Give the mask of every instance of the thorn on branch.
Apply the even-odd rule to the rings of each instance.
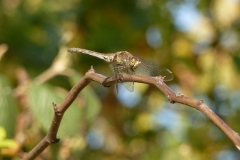
[[[90,72],[95,72],[94,68],[93,67],[92,65],[91,68],[87,71]]]

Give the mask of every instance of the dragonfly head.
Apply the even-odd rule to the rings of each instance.
[[[141,61],[140,58],[136,57],[132,57],[131,62],[130,60],[130,65],[132,69],[136,69],[137,68],[141,65]]]

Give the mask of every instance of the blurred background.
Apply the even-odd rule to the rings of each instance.
[[[232,0],[118,0],[114,1],[82,0],[57,1],[49,0],[0,0],[0,152],[0,159],[7,160],[18,160],[23,153],[31,150],[46,134],[53,116],[52,102],[57,104],[63,101],[71,87],[93,66],[96,72],[108,76],[112,75],[108,63],[90,56],[66,52],[69,47],[78,47],[105,53],[110,53],[125,50],[145,59],[151,60],[158,64],[171,70],[175,79],[167,83],[172,90],[197,99],[201,99],[234,130],[240,134],[240,85],[239,81],[240,63],[240,0]],[[42,160],[48,159],[69,160],[83,159],[116,160],[200,160],[204,159],[223,160],[238,160],[240,155],[232,142],[207,118],[200,112],[187,106],[179,104],[170,104],[165,96],[153,86],[135,83],[135,91],[131,93],[121,86],[117,95],[114,85],[108,89],[93,81],[89,86],[85,88],[64,115],[59,131],[58,136],[60,143],[48,147],[37,159]]]

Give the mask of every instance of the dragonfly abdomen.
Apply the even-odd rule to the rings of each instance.
[[[69,47],[68,52],[75,53],[81,53],[93,56],[103,60],[107,62],[113,62],[113,61],[115,54],[105,54],[97,52],[96,52],[89,50],[78,48],[70,48]]]

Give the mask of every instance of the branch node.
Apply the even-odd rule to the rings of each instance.
[[[204,102],[204,100],[198,100],[197,103],[197,105],[202,105]]]
[[[58,111],[57,103],[56,105],[53,101],[52,104],[53,107],[55,112],[59,112]]]
[[[157,76],[156,78],[155,76],[157,84],[163,85],[163,83],[165,76],[164,77],[160,76]]]
[[[117,74],[115,78],[117,79],[115,80],[119,83],[122,83],[124,79],[124,76],[121,74]]]
[[[238,133],[233,131],[236,136],[240,136],[239,135]]]
[[[112,77],[107,77],[107,79],[106,77],[102,83],[103,86],[106,87],[110,87],[112,85],[107,85],[107,83],[106,82]]]
[[[240,146],[236,145],[236,147],[240,152]]]
[[[170,95],[167,95],[167,97],[170,103],[174,104],[176,102],[172,100]]]
[[[61,115],[63,114],[59,114],[60,112],[58,107],[57,104],[56,105],[53,101],[52,103],[54,110],[55,114]]]
[[[177,96],[175,97],[187,97],[183,94],[181,93],[179,93],[175,95]]]
[[[53,144],[55,144],[59,142],[61,140],[58,138],[54,138],[56,139],[49,141]]]

